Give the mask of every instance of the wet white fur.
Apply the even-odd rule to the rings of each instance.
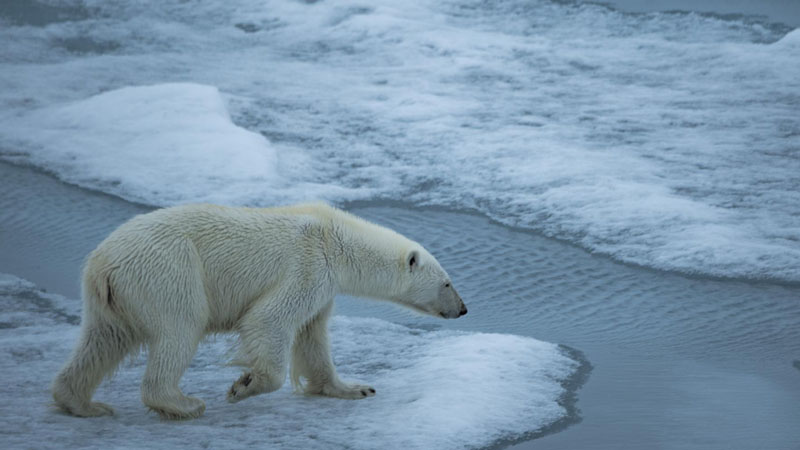
[[[337,293],[395,301],[421,312],[455,318],[464,307],[441,266],[422,246],[392,231],[320,203],[268,209],[238,208],[209,205],[190,205],[163,209],[135,217],[117,229],[92,252],[83,271],[84,307],[80,339],[68,362],[54,380],[52,390],[57,406],[79,417],[112,414],[110,406],[91,402],[92,394],[105,375],[111,374],[125,356],[143,345],[148,348],[147,368],[141,386],[143,403],[166,418],[200,417],[206,407],[202,400],[184,395],[177,385],[203,337],[209,333],[237,331],[241,340],[234,363],[248,368],[227,393],[232,402],[257,394],[276,390],[283,384],[290,362],[292,384],[308,393],[347,398],[364,398],[376,393],[370,386],[346,384],[338,379],[330,354],[327,323]]]

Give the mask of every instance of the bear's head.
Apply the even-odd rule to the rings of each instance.
[[[458,293],[454,288],[448,275],[435,258],[420,246],[412,248],[406,252],[400,293],[394,300],[422,313],[444,318],[453,319],[467,314],[467,309]]]

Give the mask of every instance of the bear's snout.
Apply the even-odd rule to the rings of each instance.
[[[468,310],[460,296],[450,283],[447,283],[440,292],[439,300],[442,304],[449,305],[443,309],[446,311],[440,314],[443,318],[454,319],[461,317],[467,314]]]
[[[438,313],[440,316],[446,319],[456,319],[463,316],[467,314],[468,311],[466,307],[463,302],[459,301],[460,306],[456,309],[452,309],[447,312]]]

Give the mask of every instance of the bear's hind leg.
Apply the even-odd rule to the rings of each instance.
[[[149,256],[148,264],[159,262],[158,266],[153,265],[148,282],[139,294],[141,301],[130,307],[136,309],[136,315],[142,322],[148,345],[147,367],[141,385],[141,397],[144,404],[165,419],[187,419],[199,417],[205,412],[205,403],[200,399],[184,395],[179,386],[180,379],[190,364],[204,335],[209,322],[209,303],[205,293],[202,271],[202,262],[193,244],[186,240],[177,240],[169,244],[165,243]],[[130,280],[130,285],[136,285],[139,280]]]
[[[299,330],[294,342],[292,359],[291,376],[292,383],[296,390],[302,389],[301,376],[307,380],[304,390],[306,394],[326,396],[349,399],[360,399],[373,396],[377,393],[371,386],[345,383],[339,379],[331,356],[327,323],[333,308],[333,301],[330,301],[316,316]]]
[[[199,333],[190,333],[178,336],[163,335],[150,344],[147,366],[141,387],[143,403],[158,414],[164,419],[186,419],[200,417],[205,409],[205,403],[200,399],[184,395],[178,385],[181,377],[190,363],[196,351],[200,338]]]
[[[114,370],[122,360],[139,343],[128,328],[105,321],[90,314],[85,319],[79,340],[69,360],[61,370],[52,383],[52,394],[57,406],[69,413],[81,417],[92,417],[113,414],[113,408],[103,403],[91,402],[91,397],[103,378]]]

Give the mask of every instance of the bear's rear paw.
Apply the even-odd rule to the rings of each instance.
[[[376,390],[370,386],[357,384],[348,384],[340,382],[325,385],[322,387],[321,394],[327,396],[346,399],[361,399],[374,396],[376,394]]]
[[[104,403],[98,402],[94,402],[89,404],[88,408],[86,408],[84,412],[86,413],[85,417],[95,417],[107,415],[114,415],[114,411],[112,407]]]
[[[91,402],[87,406],[77,407],[71,407],[62,405],[58,405],[71,414],[80,417],[96,417],[108,415],[115,415],[112,407],[106,404],[98,402]]]
[[[278,389],[283,385],[285,373],[270,373],[246,372],[232,385],[228,392],[227,396],[228,402],[235,403],[251,396],[263,393],[273,392]]]
[[[235,403],[251,396],[259,394],[267,390],[261,378],[250,372],[246,372],[237,381],[233,383],[227,394],[227,400],[231,403]]]
[[[193,397],[184,396],[172,402],[162,402],[147,404],[150,409],[158,413],[161,418],[167,420],[181,420],[197,418],[203,415],[205,408],[205,403],[200,399]]]

